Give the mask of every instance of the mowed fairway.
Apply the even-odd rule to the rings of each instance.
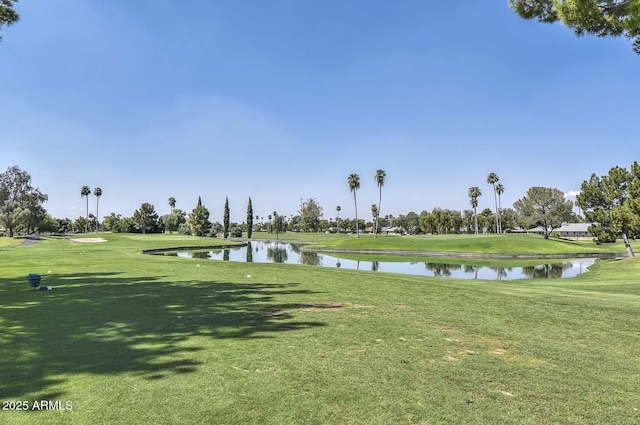
[[[291,265],[223,262],[143,255],[142,248],[217,244],[225,241],[180,236],[99,234],[107,243],[77,243],[62,239],[47,239],[31,246],[7,248],[0,255],[0,399],[6,408],[24,400],[30,411],[1,410],[0,423],[17,424],[568,424],[635,424],[640,422],[640,262],[637,258],[601,262],[579,278],[564,280],[468,281]],[[34,401],[71,402],[73,410],[31,411]],[[42,284],[55,287],[52,291],[31,291],[25,278],[28,273],[42,273]]]

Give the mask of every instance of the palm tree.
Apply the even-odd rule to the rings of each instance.
[[[504,186],[500,183],[499,182],[496,186],[496,191],[498,198],[498,207],[497,212],[498,210],[498,215],[499,233],[502,233],[503,231],[501,220],[501,196],[504,192]]]
[[[336,220],[337,233],[339,233],[339,214],[341,210],[341,208],[338,204],[338,206],[336,206],[337,215]]]
[[[96,195],[96,233],[99,229],[99,224],[100,226],[99,217],[99,199],[102,195],[102,190],[100,187],[96,187],[93,193],[95,197]]]
[[[173,214],[173,210],[175,207],[176,203],[176,199],[174,197],[170,197],[168,200],[168,203],[170,207],[170,213]]]
[[[476,186],[469,188],[468,193],[469,198],[470,196],[470,203],[474,210],[475,226],[475,233],[477,236],[478,232],[478,219],[477,215],[478,197],[482,195],[480,188]]]
[[[377,221],[378,215],[379,215],[379,211],[377,206],[376,204],[372,204],[371,207],[371,211],[374,222]],[[374,230],[375,228],[375,223],[374,225]],[[375,230],[374,231],[375,233]],[[377,235],[376,236],[377,238]]]
[[[379,226],[379,216],[381,208],[381,190],[384,185],[386,177],[386,173],[383,169],[376,170],[375,180],[379,189],[379,201],[377,210],[378,214],[375,218],[374,216],[375,222],[375,227],[374,234],[377,239],[378,228]]]
[[[85,233],[89,232],[88,231],[88,227],[89,219],[88,214],[89,216],[88,209],[88,197],[91,193],[91,189],[87,186],[83,186],[81,189],[81,197],[86,197],[86,214]]]
[[[360,186],[360,179],[358,174],[351,174],[348,178],[348,183],[350,190],[354,195],[355,213],[356,225],[356,229],[357,237],[359,238],[358,216],[357,211],[357,204],[356,193]]]
[[[499,177],[493,172],[488,175],[487,179],[487,183],[491,184],[493,188],[495,205],[496,211],[495,216],[496,214],[496,233],[499,233],[499,220],[498,205],[497,201],[496,184],[499,180]]]

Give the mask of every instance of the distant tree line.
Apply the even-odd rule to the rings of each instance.
[[[468,193],[471,209],[461,211],[437,208],[419,213],[412,211],[395,217],[391,214],[381,215],[380,208],[386,173],[378,169],[374,178],[379,190],[378,204],[371,204],[371,220],[367,221],[357,216],[357,191],[360,187],[360,177],[352,173],[347,179],[349,190],[353,194],[356,218],[341,217],[342,207],[336,206],[336,218],[323,218],[324,209],[315,198],[301,199],[297,215],[285,216],[274,211],[266,217],[254,214],[252,200],[248,200],[246,221],[242,223],[231,222],[229,200],[226,196],[223,211],[223,223],[210,221],[210,212],[199,197],[195,207],[188,213],[176,207],[176,200],[173,196],[167,200],[171,213],[159,216],[152,204],[143,202],[130,218],[112,213],[99,222],[99,201],[104,192],[98,186],[92,190],[87,186],[81,187],[80,196],[86,198],[86,213],[75,220],[52,218],[43,207],[49,197],[31,184],[31,175],[16,166],[8,168],[0,177],[0,225],[9,236],[19,233],[56,233],[99,231],[151,233],[168,232],[213,237],[241,237],[244,233],[250,238],[253,232],[267,232],[275,234],[276,240],[284,231],[350,233],[370,232],[376,235],[381,232],[391,232],[412,235],[416,234],[503,233],[540,227],[546,239],[552,230],[565,222],[590,222],[589,231],[597,243],[612,242],[622,237],[629,254],[634,255],[628,239],[640,237],[640,165],[635,161],[629,169],[615,166],[604,176],[591,175],[590,179],[583,182],[576,202],[585,214],[584,219],[573,212],[573,203],[565,198],[564,192],[556,188],[533,186],[510,208],[502,208],[501,197],[505,190],[496,173],[490,173],[486,181],[493,189],[495,209],[486,208],[478,212],[478,199],[483,195],[480,186],[469,187]],[[95,214],[89,212],[89,197],[92,193],[96,197]]]

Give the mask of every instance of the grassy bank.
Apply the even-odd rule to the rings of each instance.
[[[312,249],[362,250],[440,252],[490,254],[573,254],[596,253],[625,253],[624,245],[620,242],[612,244],[597,245],[591,241],[572,241],[554,238],[546,240],[542,236],[527,234],[505,234],[503,235],[444,235],[410,236],[380,235],[377,239],[370,235],[363,235],[359,238],[353,236],[322,239]],[[634,247],[640,246],[634,241]]]
[[[0,411],[0,422],[15,424],[157,423],[324,424],[454,423],[459,424],[634,424],[640,420],[640,380],[638,375],[640,311],[640,262],[636,259],[605,262],[579,278],[555,281],[464,281],[290,265],[222,262],[142,255],[141,249],[213,243],[217,240],[165,235],[104,235],[109,242],[95,244],[50,240],[5,251],[0,260],[0,399],[17,401],[56,400],[72,402],[72,411]],[[30,291],[25,276],[32,272],[43,274],[43,284],[54,286],[54,291]]]

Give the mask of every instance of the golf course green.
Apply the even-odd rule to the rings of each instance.
[[[105,240],[100,243],[49,237],[27,247],[0,239],[0,295],[0,424],[585,424],[637,424],[640,420],[640,266],[638,258],[613,259],[597,262],[589,271],[573,279],[539,279],[504,281],[458,280],[295,265],[212,261],[143,254],[142,250],[176,247],[229,245],[227,240],[176,235],[154,235],[101,233],[86,235]],[[467,235],[404,237],[395,236],[365,237],[285,233],[280,239],[310,242],[327,249],[441,252],[570,254],[587,253],[625,253],[621,243],[599,246],[589,241],[570,242],[527,235]],[[30,289],[26,276],[31,273],[42,274],[41,286],[52,286],[50,291]]]

